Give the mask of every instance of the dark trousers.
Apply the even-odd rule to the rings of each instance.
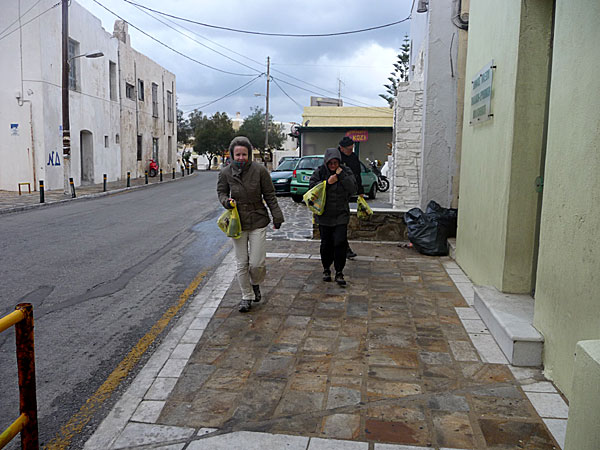
[[[347,224],[342,225],[328,226],[319,225],[319,228],[321,239],[320,251],[322,264],[325,269],[330,269],[331,264],[333,263],[336,272],[342,272],[345,266],[346,261],[347,243]]]

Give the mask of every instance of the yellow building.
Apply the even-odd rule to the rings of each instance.
[[[353,138],[356,142],[355,151],[363,161],[367,158],[371,160],[377,159],[383,161],[387,160],[388,155],[391,151],[389,145],[392,141],[393,111],[386,107],[354,107],[332,106],[311,106],[304,108],[302,126],[299,127],[301,156],[317,154],[323,154],[325,149],[338,146],[340,139],[347,135]]]

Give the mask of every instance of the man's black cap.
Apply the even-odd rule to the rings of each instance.
[[[354,145],[354,141],[349,137],[348,136],[344,136],[339,142],[339,146],[344,147],[349,147],[353,145]]]

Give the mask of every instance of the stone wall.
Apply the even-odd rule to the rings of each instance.
[[[422,148],[423,83],[420,79],[409,82],[400,83],[395,103],[392,178],[392,204],[395,209],[404,210],[419,206],[420,200],[420,186],[419,181],[420,177]]]
[[[375,241],[404,241],[408,239],[406,233],[406,226],[404,222],[404,211],[385,208],[373,208],[373,216],[367,221],[357,219],[356,210],[351,210],[350,222],[348,226],[348,240]],[[318,225],[313,224],[313,239],[320,239]]]

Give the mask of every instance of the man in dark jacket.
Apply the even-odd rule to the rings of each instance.
[[[347,241],[347,226],[350,218],[349,199],[356,191],[356,180],[351,170],[340,164],[341,155],[338,149],[330,148],[325,151],[324,164],[315,169],[309,183],[309,189],[326,180],[326,191],[325,206],[323,214],[314,218],[318,224],[321,238],[320,252],[322,264],[324,269],[323,276],[323,281],[332,281],[330,266],[333,262],[336,273],[335,280],[341,286],[346,284],[343,273],[346,261]]]
[[[354,152],[354,142],[349,136],[344,136],[339,142],[339,148],[341,155],[341,163],[345,165],[351,169],[355,177],[357,186],[357,194],[364,197],[364,189],[362,185],[361,172],[361,168],[358,156]],[[358,255],[347,245],[347,257],[350,258],[356,257]]]

